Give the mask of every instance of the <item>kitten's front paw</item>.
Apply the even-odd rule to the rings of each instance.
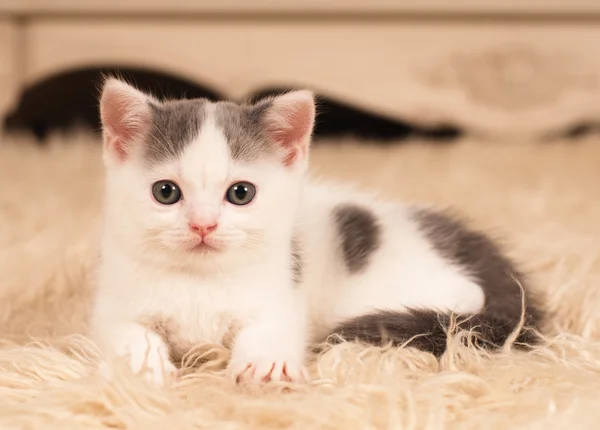
[[[167,378],[174,379],[177,373],[177,369],[170,360],[167,348],[161,347],[148,348],[146,343],[144,348],[142,349],[141,345],[134,345],[130,350],[130,366],[134,373],[141,374],[149,381],[160,385],[164,385]]]
[[[168,351],[160,346],[153,345],[149,348],[148,343],[138,340],[130,344],[126,351],[121,352],[120,356],[127,356],[129,360],[129,366],[133,373],[137,375],[141,375],[149,382],[163,386],[167,379],[174,379],[177,374],[177,369],[169,359]],[[106,379],[112,379],[114,375],[112,365],[106,361],[100,362],[99,373]]]
[[[263,357],[252,360],[245,360],[235,359],[231,361],[228,367],[228,371],[231,378],[238,384],[248,382],[258,382],[265,383],[273,381],[284,381],[301,383],[309,381],[307,369],[300,362],[293,360],[272,360],[267,357]]]
[[[269,320],[249,325],[238,334],[231,352],[231,358],[228,368],[229,375],[233,382],[238,383],[250,382],[267,383],[273,381],[283,381],[300,383],[309,381],[308,373],[304,365],[305,350],[304,345],[302,327],[291,323],[287,324],[274,320]]]

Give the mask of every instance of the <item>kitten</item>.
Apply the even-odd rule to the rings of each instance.
[[[160,101],[112,77],[105,82],[100,102],[106,172],[105,219],[98,282],[89,332],[108,358],[126,357],[135,373],[145,369],[148,378],[159,383],[177,370],[173,362],[197,343],[231,344],[231,358],[227,371],[233,381],[306,380],[305,353],[309,344],[325,340],[332,333],[373,343],[389,341],[425,349],[439,356],[444,351],[451,312],[466,318],[464,328],[479,328],[482,346],[500,346],[520,323],[523,312],[525,326],[537,326],[542,314],[532,303],[521,275],[491,240],[450,217],[426,209],[380,201],[343,185],[313,182],[306,174],[316,106],[310,91],[295,91],[247,105],[203,100]],[[518,341],[533,342],[533,335],[521,330]]]

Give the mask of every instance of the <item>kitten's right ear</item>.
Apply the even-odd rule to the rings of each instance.
[[[272,98],[265,103],[266,111],[263,115],[263,122],[267,134],[274,143],[284,150],[283,165],[290,166],[300,159],[306,160],[308,152],[315,119],[315,102],[313,93],[308,90],[296,90]]]
[[[151,97],[141,92],[124,82],[114,78],[109,78],[104,82],[100,103],[100,113],[103,129],[104,151],[105,157],[118,161],[125,161],[130,154],[135,144],[139,142],[151,125],[151,109],[150,104],[153,100]]]

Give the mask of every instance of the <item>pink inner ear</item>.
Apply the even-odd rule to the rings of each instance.
[[[283,161],[285,165],[290,165],[298,156],[307,153],[310,142],[310,137],[313,128],[315,113],[314,101],[312,93],[308,91],[296,91],[278,97],[274,99],[266,117],[267,131],[271,139],[285,149],[286,155]]]
[[[125,160],[131,149],[132,144],[147,129],[150,119],[150,110],[148,97],[132,87],[118,80],[111,79],[105,84],[100,105],[101,115],[104,131],[104,145],[106,151],[112,152],[121,160]]]

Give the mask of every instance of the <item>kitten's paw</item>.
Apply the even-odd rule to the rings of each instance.
[[[249,361],[236,360],[231,362],[228,369],[231,378],[238,384],[249,382],[267,383],[273,381],[283,381],[301,383],[307,382],[309,379],[307,369],[300,363],[293,360],[270,360],[266,358]]]
[[[148,349],[147,346],[143,349],[138,347],[131,348],[130,361],[130,367],[135,374],[141,374],[148,381],[160,385],[164,385],[167,379],[175,379],[178,370],[170,360],[168,352],[165,348],[154,348]]]
[[[160,345],[154,345],[150,344],[150,349],[148,343],[136,340],[118,354],[118,357],[127,358],[129,367],[134,374],[143,376],[149,382],[160,385],[165,385],[166,379],[174,379],[177,374],[177,369],[169,359],[168,350]],[[99,374],[105,379],[110,380],[115,377],[115,371],[113,362],[104,360],[100,362],[98,369]]]
[[[304,365],[305,353],[302,330],[294,319],[288,326],[280,321],[269,320],[247,326],[238,335],[231,351],[231,358],[228,368],[229,375],[233,382],[240,384],[245,382],[264,383],[280,381],[300,383],[309,381],[308,373]]]

